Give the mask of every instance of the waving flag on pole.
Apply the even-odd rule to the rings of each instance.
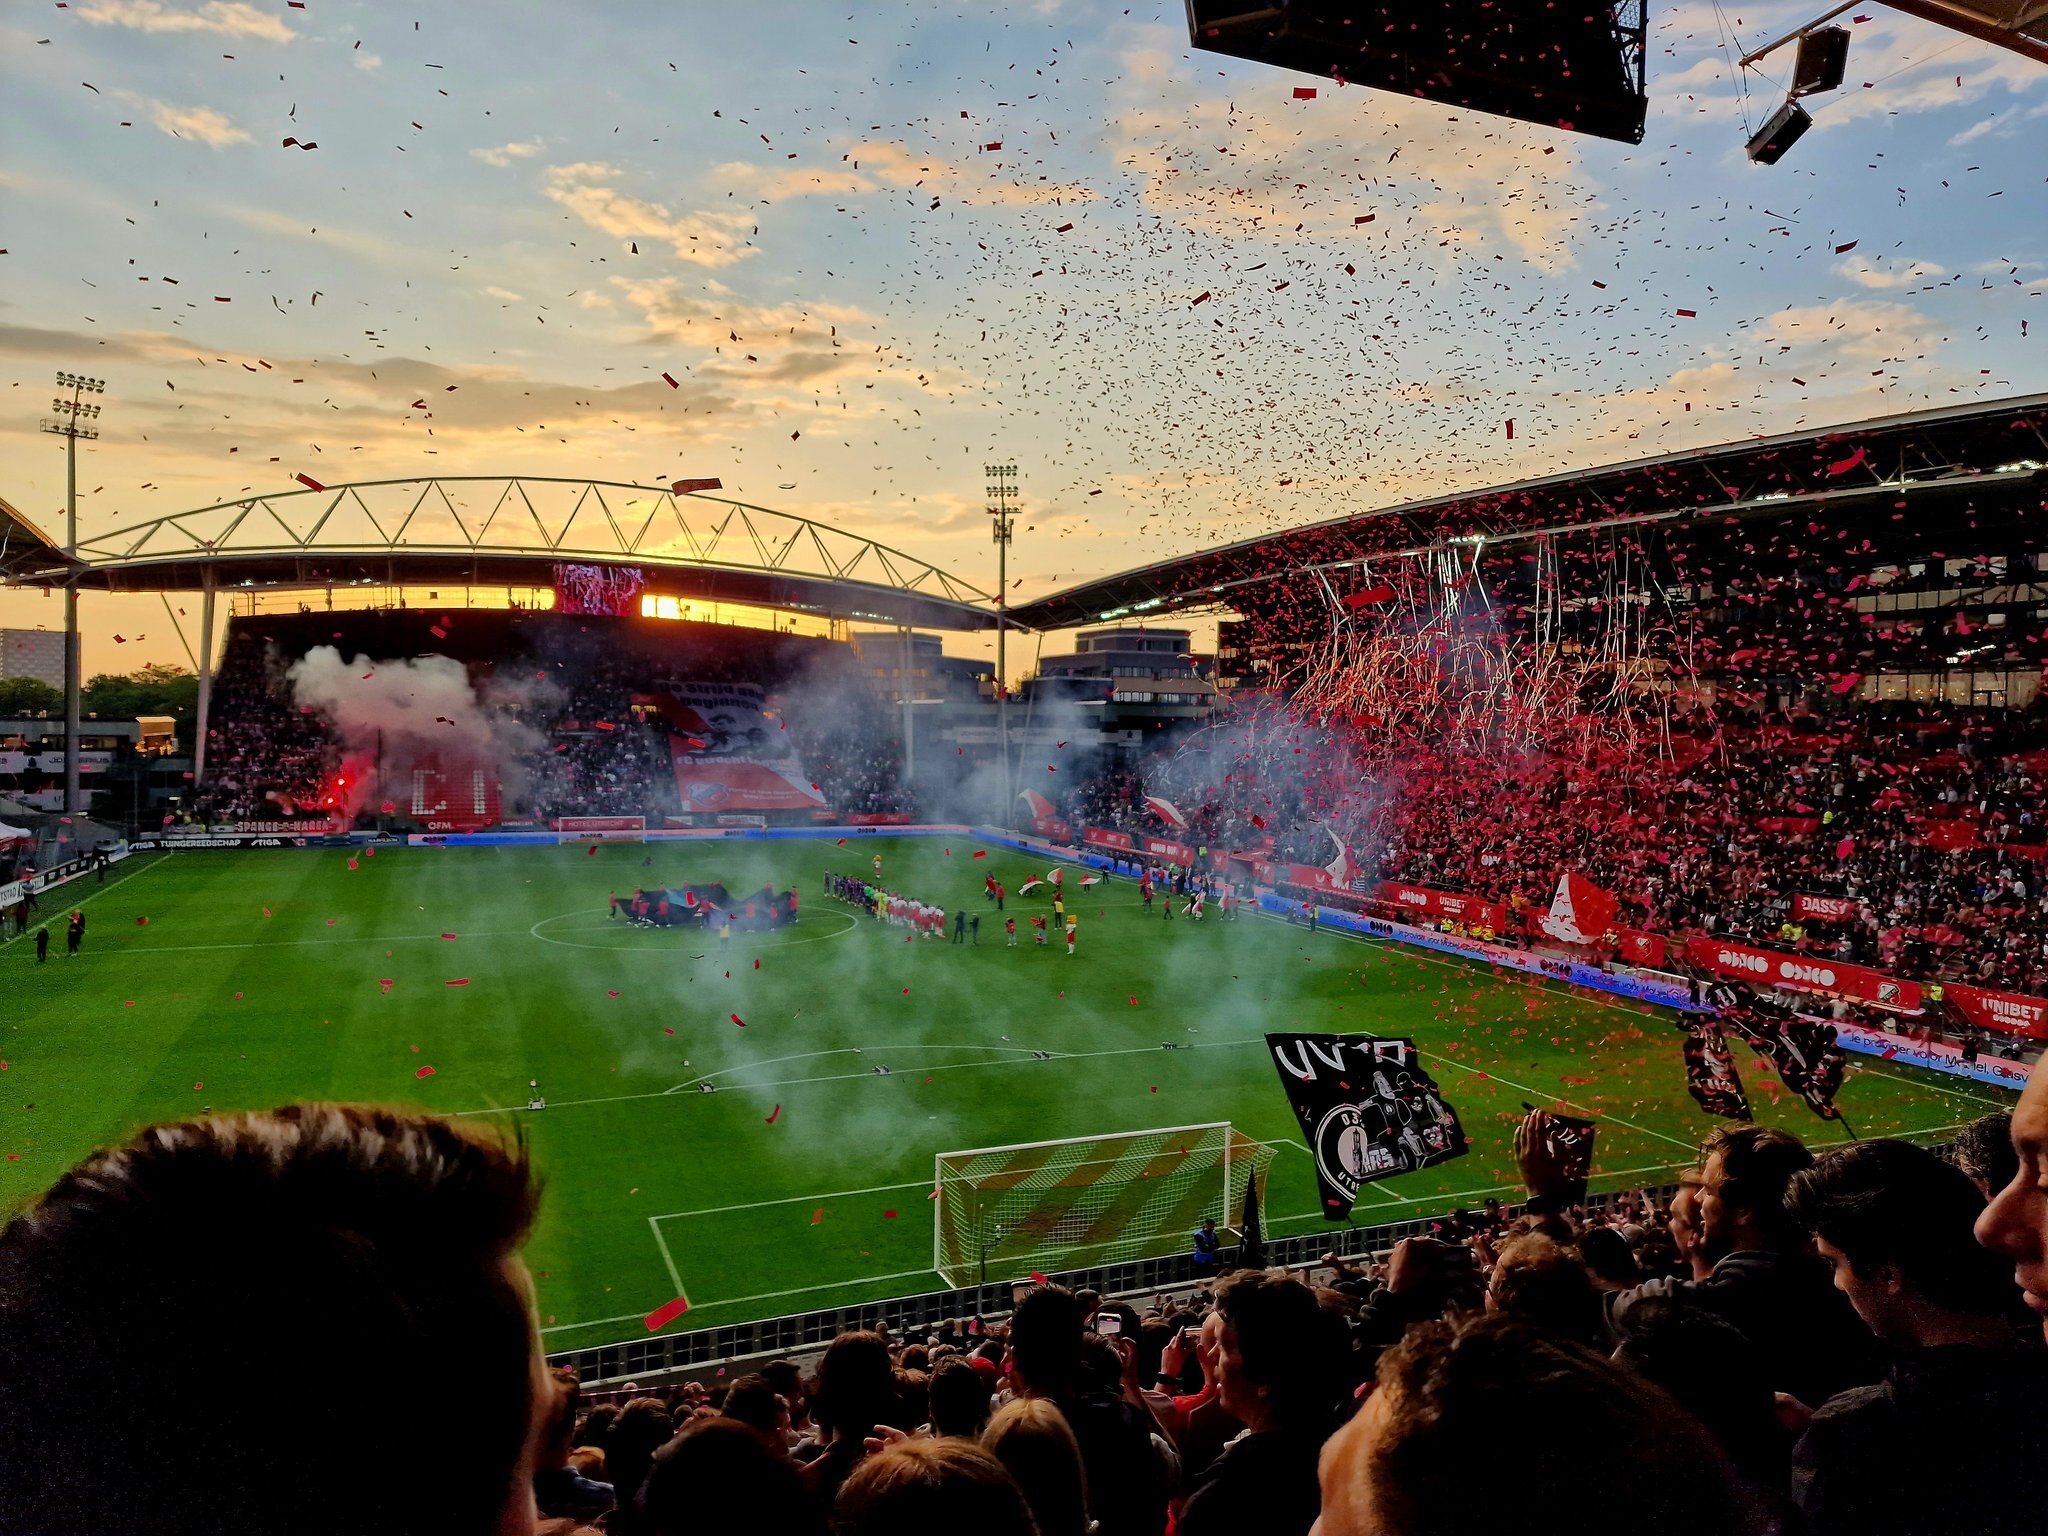
[[[1189,823],[1185,814],[1170,801],[1155,796],[1145,795],[1143,799],[1144,806],[1176,830],[1188,830]]]
[[[1038,792],[1028,789],[1020,792],[1018,798],[1024,801],[1030,815],[1036,819],[1050,819],[1056,816],[1055,808],[1048,798]]]
[[[1329,876],[1333,886],[1340,889],[1349,889],[1354,881],[1363,873],[1362,868],[1353,851],[1334,829],[1325,827],[1337,848],[1337,855],[1324,869]]]
[[[1586,945],[1597,943],[1612,928],[1618,909],[1617,900],[1613,894],[1574,873],[1562,874],[1550,910],[1537,923],[1543,932],[1565,943]]]

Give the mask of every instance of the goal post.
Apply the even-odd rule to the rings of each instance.
[[[1218,1122],[941,1153],[936,1158],[933,1268],[951,1286],[958,1288],[1020,1274],[1086,1267],[1169,1253],[1190,1243],[1204,1216],[1234,1233],[1248,1180],[1256,1180],[1264,1208],[1265,1177],[1276,1150]]]

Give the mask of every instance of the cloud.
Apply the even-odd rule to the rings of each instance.
[[[149,107],[152,120],[159,129],[174,137],[197,140],[216,150],[234,143],[249,141],[250,135],[217,110],[202,106],[183,106],[162,102],[150,102]]]
[[[381,68],[384,61],[378,54],[359,51],[352,52],[354,67],[365,72],[373,72]]]
[[[859,369],[901,375],[909,371],[899,358],[839,332],[873,325],[873,318],[860,309],[831,305],[758,305],[724,292],[696,293],[674,278],[636,280],[620,278],[612,280],[623,301],[642,312],[648,338],[691,348],[707,356],[696,374],[728,383],[767,385],[806,384]]]
[[[540,140],[511,142],[495,147],[471,148],[470,153],[472,157],[488,165],[501,168],[509,166],[515,160],[528,158],[538,153],[543,146]]]
[[[620,190],[615,184],[625,174],[617,168],[597,161],[549,167],[545,195],[568,209],[590,227],[623,240],[646,240],[667,242],[677,259],[714,269],[732,265],[759,254],[747,237],[753,220],[746,214],[700,212],[673,216],[659,206]]]
[[[1923,260],[1897,259],[1874,264],[1853,258],[1842,261],[1835,269],[1837,273],[1862,287],[1873,289],[1890,289],[1915,285],[1927,278],[1940,276],[1947,270],[1934,263]]]
[[[1039,206],[1091,202],[1100,194],[1080,182],[1025,177],[1021,165],[1039,163],[1020,154],[987,156],[986,164],[961,162],[936,153],[919,152],[895,141],[860,141],[843,151],[839,163],[820,169],[791,164],[761,165],[750,162],[729,162],[714,169],[714,179],[731,189],[770,201],[802,196],[851,196],[889,190],[913,190],[946,200],[978,206]]]
[[[488,285],[482,290],[486,295],[506,302],[523,302],[523,296],[516,292],[496,285]]]
[[[183,9],[153,0],[88,0],[75,8],[80,18],[94,25],[113,25],[149,33],[192,32],[279,42],[291,42],[296,34],[277,16],[236,0],[211,0],[195,9]]]

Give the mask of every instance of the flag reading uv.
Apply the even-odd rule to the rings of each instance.
[[[1274,1063],[1316,1165],[1325,1219],[1347,1220],[1360,1187],[1375,1180],[1413,1172],[1465,1154],[1469,1149],[1458,1119],[1423,1066],[1411,1040],[1322,1034],[1288,1033],[1265,1036]]]

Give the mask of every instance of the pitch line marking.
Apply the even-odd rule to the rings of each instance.
[[[1036,1049],[1027,1047],[961,1043],[957,1044],[914,1044],[841,1048],[796,1054],[734,1065],[701,1075],[664,1091],[664,1096],[686,1091],[712,1079],[753,1067],[848,1054],[863,1054],[869,1051],[882,1052],[920,1050],[985,1050],[1008,1054],[1037,1055]],[[786,1082],[763,1084],[733,1084],[735,1088],[762,1086],[785,1086]],[[997,1065],[1001,1062],[949,1064],[954,1066],[973,1065]],[[1047,1056],[1055,1058],[1069,1054],[1064,1052],[1049,1052]]]
[[[110,893],[120,885],[160,865],[167,855],[159,852],[151,861],[123,874],[104,886],[97,886],[90,895],[61,903],[66,910],[76,910],[99,897]],[[33,928],[0,942],[0,949],[32,936]],[[67,882],[50,890],[61,892],[74,882]],[[51,919],[41,919],[35,926],[46,926]]]
[[[654,1238],[674,1289],[674,1295],[683,1299],[687,1303],[688,1299],[671,1253],[661,1232],[657,1218],[650,1217],[649,1222]]]
[[[932,1181],[928,1179],[833,1192],[805,1194],[767,1200],[655,1215],[648,1218],[651,1223],[739,1211],[746,1211],[791,1204],[799,1204],[813,1200],[824,1201],[876,1193],[891,1192],[907,1188],[929,1188]]]

